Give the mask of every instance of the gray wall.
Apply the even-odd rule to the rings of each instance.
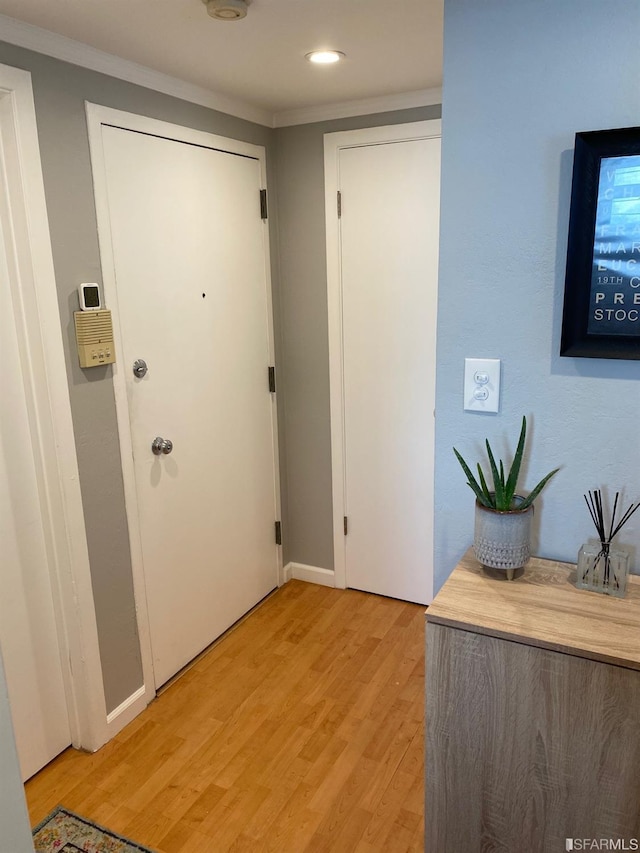
[[[3,662],[0,655],[0,850],[14,853],[33,853],[33,846],[24,792],[15,744]]]
[[[107,708],[110,712],[142,684],[141,660],[136,626],[128,536],[119,453],[111,366],[80,370],[75,352],[72,311],[77,310],[76,288],[81,281],[101,281],[101,273],[84,101],[88,101],[266,146],[270,188],[275,186],[273,130],[0,42],[0,62],[31,71],[57,285],[87,534]],[[272,244],[276,353],[279,347],[276,226],[272,221]],[[275,204],[270,207],[275,221]]]
[[[482,457],[482,440],[488,435],[502,450],[507,442],[513,447],[523,413],[531,418],[531,456],[522,485],[530,489],[541,476],[558,464],[563,467],[536,502],[536,551],[543,556],[575,561],[580,544],[595,533],[582,496],[589,488],[622,489],[628,502],[640,499],[640,439],[640,362],[559,357],[574,137],[576,132],[640,124],[640,9],[636,0],[541,2],[537,0],[445,0],[445,36],[442,187],[436,406],[436,579],[441,585],[473,537],[473,496],[452,453],[453,444],[470,460]],[[502,358],[502,401],[500,414],[464,413],[462,407],[462,377],[464,356]],[[636,514],[619,539],[638,550],[640,519]]]
[[[329,370],[324,189],[324,133],[440,118],[441,108],[436,106],[281,128],[277,130],[278,221],[280,233],[280,292],[282,316],[285,412],[287,492],[289,497],[287,539],[289,560],[326,569],[334,569],[333,547],[329,385]]]

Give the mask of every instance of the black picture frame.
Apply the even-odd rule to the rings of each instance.
[[[575,144],[560,355],[572,357],[640,359],[640,127],[576,133]]]

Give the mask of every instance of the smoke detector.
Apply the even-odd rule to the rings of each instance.
[[[247,15],[248,5],[247,0],[203,0],[207,8],[207,11],[210,16],[219,20],[228,21],[232,21],[242,19]]]

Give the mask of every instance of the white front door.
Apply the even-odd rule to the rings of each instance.
[[[278,585],[278,554],[274,530],[277,512],[273,401],[268,382],[268,367],[271,362],[269,285],[266,250],[267,231],[260,212],[261,168],[257,159],[210,147],[103,125],[102,138],[122,356],[116,370],[125,377],[135,476],[137,518],[129,515],[139,527],[155,684],[160,686]],[[173,442],[173,451],[154,456],[151,445],[156,436]],[[145,361],[149,370],[143,378],[135,377],[133,367],[138,358]]]
[[[71,743],[71,739],[54,610],[50,575],[51,565],[45,541],[45,530],[42,517],[44,497],[39,491],[36,461],[39,451],[33,431],[33,412],[29,413],[28,384],[20,351],[10,276],[12,263],[13,241],[7,234],[8,219],[0,218],[0,275],[0,647],[5,667],[15,735],[23,780],[29,778]],[[13,294],[19,294],[19,283],[14,279]]]
[[[391,141],[368,141],[364,130],[352,146],[341,145],[337,158],[341,211],[338,228],[341,295],[343,424],[342,447],[344,472],[341,486],[347,529],[343,544],[346,586],[426,604],[432,599],[434,422],[440,159],[440,138],[407,138]],[[343,144],[350,134],[340,134]]]

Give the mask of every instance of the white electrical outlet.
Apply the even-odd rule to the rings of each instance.
[[[464,389],[464,410],[494,413],[499,412],[500,392],[500,374],[501,363],[500,359],[489,359],[465,358]]]

